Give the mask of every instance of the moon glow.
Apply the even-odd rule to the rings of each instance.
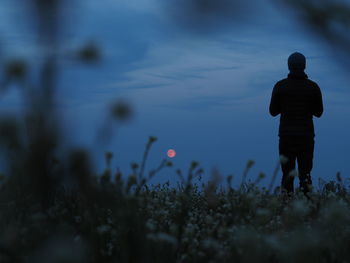
[[[176,154],[175,150],[171,149],[170,148],[167,152],[167,155],[169,158],[173,158],[177,155]]]

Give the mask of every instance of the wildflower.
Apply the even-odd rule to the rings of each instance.
[[[207,224],[211,224],[213,222],[213,218],[209,215],[208,214],[205,218],[205,223]]]
[[[304,200],[295,200],[292,205],[293,210],[295,214],[300,216],[304,216],[309,212],[309,208],[307,204]]]
[[[105,154],[105,158],[107,166],[110,166],[111,161],[113,157],[113,153],[111,152],[106,152]]]
[[[95,43],[90,43],[80,49],[77,53],[78,58],[82,61],[85,62],[92,63],[90,62],[95,62],[99,60],[101,55],[99,49]]]
[[[261,172],[260,172],[258,176],[259,179],[264,179],[266,176],[266,174],[265,174]]]
[[[131,107],[128,102],[122,101],[118,101],[114,103],[111,108],[111,113],[114,118],[120,121],[126,121],[130,119],[132,115],[132,111]]]
[[[248,169],[252,168],[255,163],[255,161],[253,160],[248,160],[248,161],[246,165],[247,170]]]
[[[229,175],[228,177],[227,175],[227,182],[230,186],[231,185],[233,177],[233,175]]]
[[[148,234],[147,237],[148,238],[152,240],[159,241],[164,241],[174,245],[178,244],[176,238],[166,233],[160,232],[159,233],[153,234]]]
[[[130,175],[128,178],[128,185],[131,185],[129,186],[136,184],[137,183],[137,179],[135,175]]]
[[[108,225],[101,225],[97,227],[97,232],[101,234],[103,234],[111,230],[111,227]]]
[[[192,161],[191,164],[191,169],[194,169],[200,164],[196,161]]]
[[[153,136],[150,136],[149,139],[149,143],[152,143],[157,141],[157,137]]]
[[[130,165],[132,170],[135,170],[139,168],[139,166],[136,162],[132,162]]]
[[[20,59],[16,59],[14,60],[9,62],[6,66],[6,74],[8,78],[13,79],[23,79],[27,74],[27,67],[26,62]]]
[[[270,215],[270,211],[267,209],[263,208],[259,208],[256,210],[256,214],[257,216],[261,216],[263,217],[268,216]]]

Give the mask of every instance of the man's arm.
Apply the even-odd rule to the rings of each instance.
[[[272,116],[276,116],[281,113],[280,105],[280,101],[278,89],[279,89],[277,84],[276,84],[273,89],[273,90],[270,103],[269,111]]]
[[[323,107],[322,94],[320,89],[318,85],[316,83],[315,88],[316,91],[314,96],[313,103],[312,114],[317,117],[320,118],[323,113]]]

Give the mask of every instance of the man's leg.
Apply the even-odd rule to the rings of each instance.
[[[282,179],[282,190],[286,191],[289,195],[290,194],[294,191],[294,176],[291,176],[291,172],[296,169],[295,168],[296,156],[294,148],[294,142],[292,137],[280,137],[279,144],[279,154],[282,155],[287,158],[287,162],[281,162],[282,174],[283,172]]]
[[[312,181],[311,176],[311,172],[313,165],[314,142],[314,137],[306,137],[301,139],[300,144],[300,151],[299,151],[297,156],[300,185],[301,190],[303,191],[306,196],[311,189]]]

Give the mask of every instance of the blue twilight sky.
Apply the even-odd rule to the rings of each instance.
[[[345,76],[349,69],[337,63],[330,48],[295,21],[288,10],[261,0],[257,0],[254,6],[246,6],[237,12],[228,11],[191,17],[183,9],[174,7],[173,1],[151,0],[108,0],[103,1],[85,0],[66,11],[66,21],[70,28],[64,34],[63,47],[67,51],[92,40],[100,46],[103,52],[103,60],[96,66],[86,66],[65,58],[61,62],[58,96],[59,106],[64,118],[66,134],[71,143],[93,149],[97,170],[103,171],[103,153],[108,150],[115,153],[113,167],[129,173],[129,164],[142,158],[145,143],[150,135],[158,136],[158,140],[151,151],[146,170],[156,167],[165,156],[169,148],[176,149],[177,155],[173,160],[175,167],[166,170],[153,179],[152,183],[177,180],[175,169],[187,170],[192,160],[199,161],[206,172],[204,179],[208,178],[213,167],[217,167],[223,177],[233,173],[235,182],[239,183],[247,160],[251,159],[256,162],[247,179],[254,180],[260,171],[269,175],[264,184],[268,183],[278,158],[278,139],[277,135],[279,119],[271,117],[268,112],[271,92],[275,82],[287,75],[287,57],[297,50],[307,57],[307,75],[321,86],[325,111],[321,119],[315,119],[316,139],[313,175],[315,184],[318,177],[327,180],[333,179],[338,170],[347,178],[350,173],[349,161],[350,107],[348,100],[350,96],[349,77]],[[27,58],[34,65],[39,56],[33,33],[23,17],[25,9],[12,4],[16,1],[1,0],[0,14],[1,56],[6,58],[15,55]],[[97,146],[93,143],[97,128],[103,125],[109,104],[119,98],[129,101],[134,108],[135,116],[129,123],[117,127],[116,135],[108,146]],[[13,88],[2,96],[0,106],[1,111],[16,111],[20,103],[17,89]]]

